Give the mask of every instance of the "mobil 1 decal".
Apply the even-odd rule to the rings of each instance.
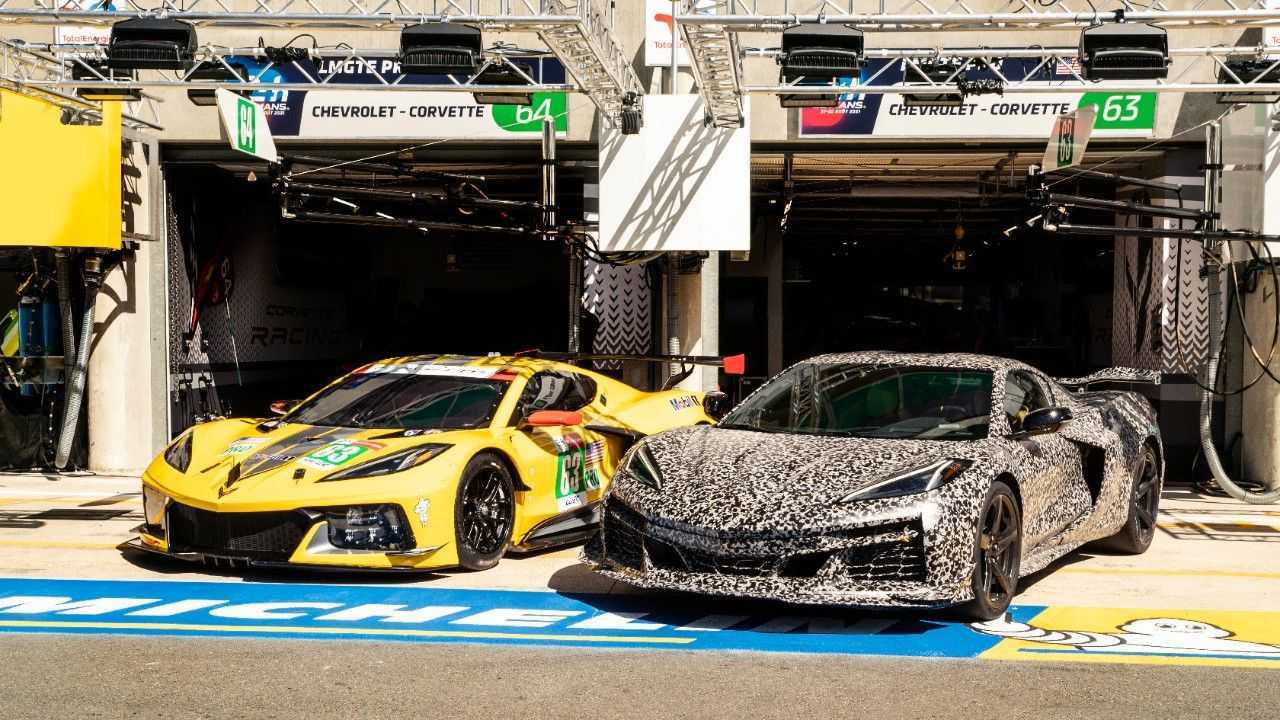
[[[1044,87],[1045,92],[971,94],[949,104],[917,102],[903,94],[846,93],[840,96],[838,107],[799,109],[799,135],[807,137],[844,137],[851,136],[955,138],[959,137],[1047,139],[1057,116],[1088,106],[1097,106],[1094,137],[1150,137],[1154,133],[1157,98],[1156,92],[1109,92],[1101,82],[1088,92],[1051,92],[1054,87],[1078,82],[1067,65],[1042,62],[1039,58],[1007,58],[994,64],[1004,78]],[[897,60],[872,59],[863,67],[857,85],[898,86],[904,84],[904,65]],[[962,74],[970,82],[999,79],[991,67],[972,63]],[[840,84],[853,85],[853,78],[844,78]]]
[[[577,433],[567,433],[562,437],[555,440],[558,453],[555,493],[558,509],[564,511],[583,506],[589,501],[588,494],[599,490],[601,486],[600,469],[604,451],[604,441],[587,441]]]
[[[566,93],[534,93],[528,106],[479,104],[469,93],[420,91],[335,90],[262,90],[253,92],[251,98],[262,106],[272,135],[279,137],[338,139],[395,139],[429,137],[454,138],[483,138],[538,137],[545,119],[553,122],[558,134],[568,133]],[[227,63],[241,65],[252,81],[265,84],[322,83],[343,84],[454,85],[450,76],[403,74],[395,58],[334,58],[277,64],[244,56],[226,56]],[[536,81],[553,84],[565,83],[566,74],[562,64],[556,58],[520,58],[511,60]]]

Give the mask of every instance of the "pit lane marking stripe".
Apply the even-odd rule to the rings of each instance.
[[[1252,578],[1280,580],[1280,573],[1201,569],[1166,569],[1113,568],[1101,567],[1096,568],[1082,567],[1067,567],[1054,570],[1053,574],[1103,574],[1181,577],[1202,577],[1206,576]]]
[[[113,550],[119,547],[119,542],[88,542],[45,540],[12,540],[0,539],[0,547],[29,548],[83,549],[88,550]]]
[[[312,634],[352,636],[423,637],[465,639],[541,641],[546,642],[687,645],[695,642],[696,638],[624,636],[566,635],[535,633],[507,633],[499,632],[399,629],[236,625],[206,624],[37,621],[16,621],[0,620],[0,628],[31,629],[76,629],[178,631],[197,631],[219,633],[292,634]]]

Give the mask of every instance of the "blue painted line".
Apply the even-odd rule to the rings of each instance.
[[[1000,639],[973,632],[966,624],[943,621],[926,614],[882,614],[832,608],[809,608],[689,596],[616,596],[527,591],[356,585],[0,578],[0,632],[109,634],[223,637],[269,637],[515,645],[647,648],[717,651],[791,652],[953,658],[972,658],[993,647]],[[1015,620],[1028,621],[1044,608],[1026,605],[1014,609]]]

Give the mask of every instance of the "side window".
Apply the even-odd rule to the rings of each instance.
[[[583,375],[555,372],[542,372],[534,375],[526,386],[522,394],[517,416],[522,417],[537,410],[559,410],[572,411],[582,409],[593,401],[597,392],[597,382]]]
[[[1024,372],[1014,370],[1007,375],[1004,402],[1004,409],[1008,419],[1011,431],[1018,432],[1022,429],[1022,421],[1030,412],[1040,409],[1050,407],[1050,402],[1044,390],[1038,382]]]

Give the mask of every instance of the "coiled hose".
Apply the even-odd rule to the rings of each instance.
[[[99,273],[99,258],[86,258],[85,285],[86,289],[84,305],[81,338],[77,346],[73,365],[67,368],[65,411],[55,457],[55,468],[62,470],[67,469],[83,403],[86,383],[88,358],[94,331],[94,316],[98,291],[102,285]],[[88,271],[92,263],[93,269]]]
[[[1232,497],[1250,504],[1269,504],[1280,501],[1280,488],[1261,493],[1250,492],[1241,487],[1229,477],[1220,459],[1212,437],[1212,409],[1215,395],[1208,390],[1201,390],[1200,439],[1207,465],[1215,481],[1222,490]],[[1206,385],[1212,386],[1217,376],[1223,342],[1223,329],[1219,320],[1221,281],[1218,272],[1210,272],[1207,277],[1208,291],[1208,312],[1209,354],[1206,367]]]
[[[71,288],[70,258],[66,250],[57,250],[55,254],[56,276],[61,325],[62,347],[64,354],[64,372],[68,372],[75,364],[76,351],[75,336],[75,327],[72,321]],[[70,397],[69,393],[63,392],[63,419],[67,416]]]

